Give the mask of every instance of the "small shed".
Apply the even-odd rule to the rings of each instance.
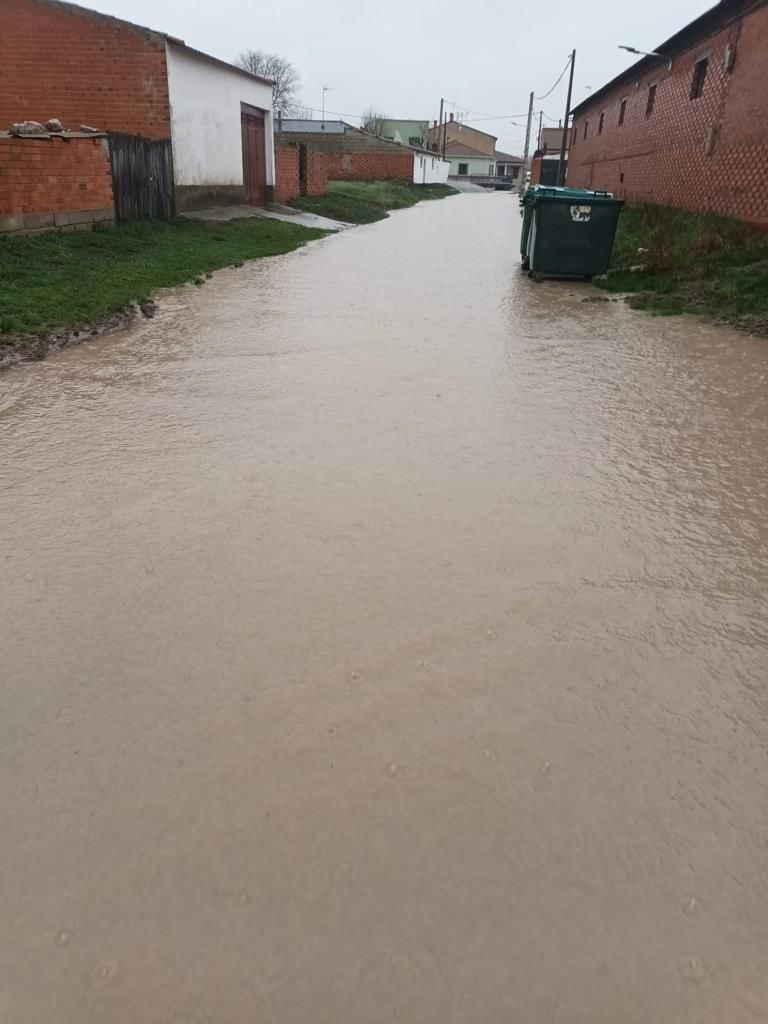
[[[62,0],[0,0],[4,17],[0,41],[0,65],[3,69],[3,87],[0,91],[0,125],[29,120],[44,122],[55,116],[69,129],[87,125],[109,134],[116,217],[159,216],[158,210],[188,210],[209,205],[268,202],[274,185],[272,83],[188,45],[174,36]]]

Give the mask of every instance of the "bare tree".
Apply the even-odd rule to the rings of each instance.
[[[273,109],[287,115],[292,113],[297,100],[296,94],[300,81],[300,76],[293,64],[285,58],[259,50],[248,50],[240,53],[234,64],[250,73],[273,80]]]
[[[364,131],[374,135],[380,135],[388,116],[371,105],[361,116],[361,126]]]

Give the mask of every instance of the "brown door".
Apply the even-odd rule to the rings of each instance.
[[[262,206],[266,204],[267,196],[266,163],[266,138],[264,113],[251,108],[241,110],[241,121],[245,202],[252,205]]]

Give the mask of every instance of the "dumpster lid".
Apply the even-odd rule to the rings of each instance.
[[[616,199],[612,193],[605,191],[600,191],[562,186],[545,186],[537,185],[529,187],[525,197],[525,201],[535,204],[540,201],[563,201],[572,203],[579,202],[583,204],[608,203],[619,203],[623,205],[623,201]]]

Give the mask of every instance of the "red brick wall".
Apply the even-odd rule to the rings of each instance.
[[[395,151],[369,152],[364,151],[340,153],[327,153],[327,176],[329,180],[402,180],[413,181],[413,152],[409,150],[403,153]]]
[[[63,225],[70,222],[65,218],[58,218],[61,224],[55,225],[54,213],[97,211],[103,214],[95,219],[112,219],[108,212],[113,206],[113,200],[109,157],[105,139],[99,138],[54,139],[49,141],[1,137],[0,142],[0,230],[20,230]],[[84,223],[93,223],[94,217],[82,218]],[[51,214],[47,219],[36,218],[37,214]]]
[[[280,141],[275,147],[275,166],[276,172],[275,195],[276,201],[285,203],[300,196],[300,176],[299,172],[300,150],[299,144]],[[307,147],[307,169],[306,194],[310,196],[326,195],[327,190],[328,172],[327,174],[328,158],[327,154],[319,152]]]
[[[295,143],[289,144],[276,144],[275,149],[275,201],[285,203],[299,196],[299,146]]]
[[[77,13],[42,0],[0,0],[3,21],[0,33],[0,65],[3,85],[0,89],[0,127],[7,128],[10,123],[26,119],[43,121],[58,116],[68,129],[78,129],[81,124],[155,138],[170,138],[170,116],[164,39],[156,34],[125,26],[115,20],[87,12]]]
[[[328,172],[328,159],[327,154],[309,149],[307,153],[307,174],[306,191],[308,196],[318,196],[327,194]]]
[[[762,6],[717,33],[698,41],[674,59],[671,72],[663,61],[636,81],[625,83],[579,112],[574,122],[567,185],[610,190],[631,200],[712,211],[768,226],[768,6]],[[704,54],[710,56],[703,96],[691,101],[690,94],[695,62]],[[731,74],[724,69],[723,57],[728,44],[736,47],[736,62]],[[648,86],[657,82],[656,104],[650,117],[646,117]],[[621,99],[628,100],[624,126],[617,125]],[[600,112],[604,113],[603,133],[598,135]],[[583,138],[585,122],[589,122],[587,138]]]

